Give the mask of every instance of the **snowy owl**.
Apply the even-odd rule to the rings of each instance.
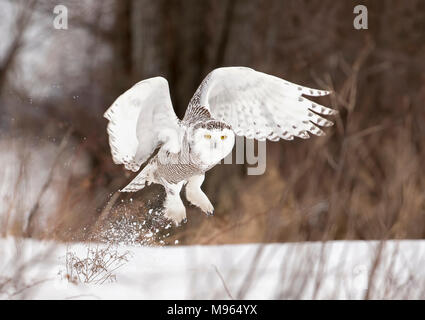
[[[186,220],[186,211],[180,196],[181,189],[185,184],[187,200],[208,215],[213,215],[214,207],[201,189],[205,172],[212,168],[231,152],[235,142],[235,135],[244,136],[251,139],[276,141],[280,139],[292,140],[296,137],[307,139],[310,133],[319,136],[325,134],[318,126],[329,126],[334,123],[320,116],[335,114],[336,111],[308,100],[302,95],[315,96],[329,95],[328,91],[307,88],[246,67],[226,67],[213,70],[202,82],[192,98],[185,113],[183,120],[178,119],[173,109],[167,80],[161,77],[156,77],[141,81],[122,94],[103,115],[109,120],[107,129],[113,161],[117,164],[124,164],[125,168],[137,172],[141,166],[158,149],[156,153],[142,170],[121,192],[134,192],[144,188],[146,184],[155,183],[163,185],[165,189],[164,216],[173,221],[177,225]]]

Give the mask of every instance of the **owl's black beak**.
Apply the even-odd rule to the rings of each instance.
[[[217,146],[217,142],[214,141],[213,148],[215,149]]]

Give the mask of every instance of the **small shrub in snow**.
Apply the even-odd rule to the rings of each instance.
[[[74,252],[68,250],[66,254],[66,271],[65,278],[70,282],[75,284],[82,283],[102,284],[106,282],[112,282],[116,281],[116,275],[113,273],[128,262],[131,255],[129,251],[121,253],[116,249],[110,246],[106,247],[98,247],[100,246],[92,247],[88,246],[86,254],[84,257],[80,257]]]

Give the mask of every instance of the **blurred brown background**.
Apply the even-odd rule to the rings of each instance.
[[[194,0],[20,1],[0,0],[2,42],[0,46],[0,123],[2,164],[0,217],[3,223],[2,235],[21,234],[34,237],[54,237],[64,240],[80,240],[86,238],[100,216],[135,219],[139,222],[149,216],[148,209],[160,205],[162,189],[156,187],[131,195],[116,195],[115,191],[130,181],[131,175],[113,163],[110,155],[103,113],[119,95],[137,81],[159,75],[168,79],[176,114],[182,118],[188,102],[202,79],[214,68],[224,66],[246,66],[307,86],[333,89],[334,95],[316,100],[340,111],[332,128],[326,130],[327,135],[306,140],[267,142],[267,172],[260,176],[247,176],[244,165],[221,165],[208,172],[204,188],[215,207],[215,216],[207,218],[195,207],[188,210],[188,224],[172,229],[163,239],[172,244],[176,238],[183,244],[295,241],[340,239],[425,238],[425,232],[425,111],[425,1],[394,1],[266,0]],[[53,9],[58,3],[68,7],[68,30],[55,30]],[[358,3],[368,7],[368,30],[355,30],[353,9]]]

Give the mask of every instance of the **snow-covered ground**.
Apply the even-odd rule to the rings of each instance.
[[[112,273],[117,277],[113,283],[106,280],[104,284],[84,283],[74,283],[67,281],[66,255],[86,257],[87,244],[78,243],[69,245],[31,240],[19,240],[8,238],[0,240],[0,297],[16,299],[221,299],[239,298],[246,299],[326,299],[363,299],[369,286],[369,298],[424,298],[425,278],[425,241],[389,241],[384,243],[360,241],[338,241],[323,243],[257,244],[213,246],[141,247],[109,247],[110,252],[122,254],[129,252],[129,260]],[[91,244],[90,248],[107,248],[103,245]]]

